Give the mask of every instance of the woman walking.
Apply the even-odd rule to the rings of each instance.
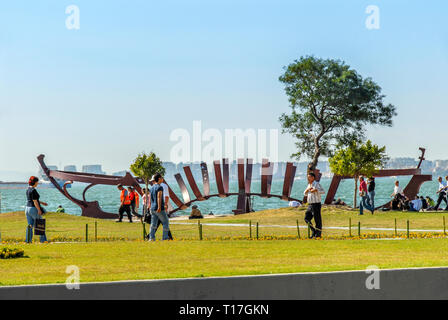
[[[368,196],[369,204],[372,210],[371,211],[373,215],[375,208],[374,204],[375,192],[375,179],[374,177],[370,177],[368,180]]]
[[[27,203],[25,211],[28,225],[26,235],[26,242],[31,244],[33,236],[33,229],[35,225],[36,220],[42,219],[42,215],[46,212],[42,207],[42,205],[47,207],[47,203],[39,201],[40,196],[36,189],[37,185],[38,187],[39,179],[33,176],[29,180],[29,186],[26,192],[27,199]],[[47,241],[46,234],[40,236],[40,242],[42,243]]]
[[[360,210],[359,215],[363,215],[363,210],[366,209],[370,210],[372,213],[373,215],[373,210],[371,206],[369,205],[368,200],[368,190],[366,181],[365,181],[363,176],[360,176],[359,179],[360,184],[359,189],[359,194],[361,198],[359,208]]]

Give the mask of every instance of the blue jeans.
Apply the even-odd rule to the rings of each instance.
[[[41,217],[38,213],[38,212],[37,208],[33,207],[26,207],[25,212],[28,224],[26,234],[26,242],[28,243],[32,243],[33,235],[33,230],[35,223],[35,221],[41,219]],[[46,235],[42,235],[41,237],[40,235],[40,242],[42,243],[47,241]]]
[[[368,201],[368,197],[367,195],[363,197],[362,198],[360,202],[360,207],[359,205],[360,213],[358,214],[363,215],[363,212],[364,208],[373,212],[373,210],[371,206],[369,205]]]
[[[375,191],[370,191],[372,192],[368,192],[369,204],[373,211],[375,208],[374,203]]]
[[[149,240],[155,240],[155,235],[158,225],[159,220],[161,221],[163,228],[163,235],[162,240],[168,240],[169,238],[169,220],[167,215],[165,211],[158,212],[151,210],[151,220],[150,235]]]

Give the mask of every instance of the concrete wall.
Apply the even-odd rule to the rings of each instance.
[[[405,269],[381,270],[379,274],[380,284],[380,290],[367,290],[366,285],[366,280],[370,275],[363,271],[316,273],[230,277],[139,281],[129,281],[102,283],[89,283],[81,284],[79,290],[69,290],[63,285],[18,286],[14,287],[0,287],[0,299],[153,299],[184,300],[247,299],[251,300],[274,299],[448,299],[448,268],[425,268],[421,269]]]

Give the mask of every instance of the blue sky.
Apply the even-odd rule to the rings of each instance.
[[[377,144],[385,145],[390,156],[418,156],[418,146],[428,147],[428,159],[448,159],[444,121],[448,116],[446,93],[448,76],[448,1],[373,0],[257,1],[238,0],[180,1],[60,1],[25,1],[2,2],[0,13],[0,171],[31,171],[36,169],[35,156],[45,152],[49,162],[56,164],[77,164],[102,163],[108,172],[126,169],[138,152],[153,150],[167,161],[174,143],[169,141],[170,132],[177,128],[192,129],[192,120],[201,120],[204,128],[260,128],[264,129],[279,128],[278,118],[281,113],[289,111],[288,103],[278,78],[284,66],[303,55],[342,59],[364,76],[373,78],[383,89],[387,101],[396,105],[398,113],[393,128],[366,128],[369,137]],[[368,30],[365,26],[367,5],[377,5],[380,10],[380,30]],[[73,4],[80,8],[80,30],[68,30],[65,25],[67,6]],[[294,151],[293,139],[285,135],[280,138],[279,160],[287,160]]]

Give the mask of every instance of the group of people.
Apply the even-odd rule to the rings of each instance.
[[[136,217],[141,219],[144,215],[140,215],[136,209],[139,208],[139,204],[140,198],[138,192],[136,192],[134,187],[130,186],[127,189],[123,187],[120,183],[117,187],[121,192],[120,197],[119,218],[116,222],[122,222],[123,216],[126,212],[129,222],[132,223],[132,215],[136,216]]]
[[[126,213],[130,223],[133,215],[140,218],[142,222],[150,224],[150,232],[148,236],[148,241],[155,241],[155,234],[159,226],[163,225],[163,240],[173,239],[169,226],[169,189],[161,174],[155,174],[151,179],[152,186],[148,189],[144,188],[142,197],[143,207],[143,213],[139,214],[140,195],[132,186],[125,188],[121,185],[117,186],[120,191],[120,205],[117,222],[122,222],[124,213]],[[446,209],[448,212],[448,175],[443,182],[443,177],[438,177],[439,187],[437,192],[438,196],[437,203],[429,197],[417,196],[413,199],[409,199],[405,194],[398,181],[395,182],[391,205],[392,210],[405,210],[417,212],[421,211],[438,210],[442,202],[446,203]],[[304,192],[308,206],[305,215],[305,221],[310,227],[312,238],[320,238],[322,234],[322,223],[321,210],[322,196],[325,192],[312,171],[307,174],[308,185]],[[26,192],[27,201],[25,211],[28,224],[26,236],[26,242],[32,242],[33,230],[37,220],[42,219],[47,203],[40,201],[40,196],[36,189],[40,180],[37,177],[32,176],[29,180],[29,186]],[[362,175],[359,179],[359,193],[360,197],[359,214],[363,215],[364,209],[369,210],[373,214],[375,210],[374,202],[375,196],[375,180],[372,176],[366,181]],[[201,211],[194,205],[189,219],[199,219],[203,218]],[[41,243],[47,241],[46,234],[40,236]],[[58,212],[64,212],[63,208],[59,205]],[[340,199],[335,204],[344,204]],[[293,203],[289,205],[296,207]],[[314,226],[312,221],[314,218]]]
[[[374,214],[375,206],[374,207],[375,189],[375,180],[372,176],[366,182],[364,177],[360,175],[359,180],[360,183],[359,188],[359,194],[361,198],[359,208],[360,210],[359,214],[363,216],[364,209],[370,210],[372,214]]]
[[[391,203],[391,209],[396,210],[417,212],[424,211],[438,211],[441,203],[444,200],[447,206],[444,210],[448,210],[447,194],[447,183],[443,181],[442,177],[438,177],[439,184],[439,188],[436,194],[438,194],[438,199],[437,203],[429,196],[424,197],[418,195],[411,199],[405,195],[403,189],[399,186],[399,181],[395,181],[394,192],[390,195],[393,199]],[[446,178],[448,181],[448,176]]]
[[[153,185],[148,189],[144,188],[142,197],[143,209],[143,214],[138,213],[140,198],[134,187],[128,187],[127,191],[121,184],[116,187],[121,191],[120,198],[119,217],[117,222],[122,222],[124,213],[126,213],[130,222],[132,223],[132,215],[138,217],[143,222],[150,224],[150,232],[147,239],[150,241],[155,241],[155,234],[159,226],[163,225],[163,240],[172,240],[173,238],[169,226],[168,207],[169,209],[169,189],[161,174],[155,174],[152,178],[150,182]]]

